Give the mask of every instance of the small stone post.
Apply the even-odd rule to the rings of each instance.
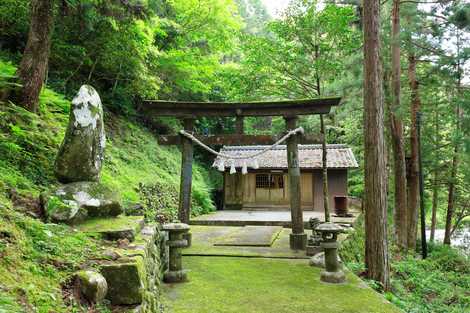
[[[189,229],[189,225],[182,223],[169,223],[163,225],[163,230],[168,231],[169,237],[167,244],[169,247],[169,267],[168,271],[164,275],[163,280],[167,283],[175,283],[187,281],[187,271],[182,268],[182,256],[181,249],[188,246],[188,241],[184,239],[184,235],[188,233]]]
[[[342,227],[334,223],[327,222],[322,224],[317,227],[317,231],[319,231],[322,235],[322,239],[321,246],[324,250],[325,264],[325,269],[321,273],[321,281],[325,282],[334,283],[341,283],[345,282],[345,275],[338,261],[338,255],[337,250],[339,245],[337,241],[337,237],[339,233],[343,231]]]

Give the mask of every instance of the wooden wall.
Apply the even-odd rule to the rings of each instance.
[[[276,174],[282,174],[284,178],[284,189],[272,190],[256,189],[256,174],[271,173],[268,171],[259,170],[243,175],[238,172],[232,175],[225,173],[224,178],[224,209],[233,210],[245,208],[247,209],[252,208],[289,209],[289,191],[288,176],[286,172],[282,173],[276,172]],[[301,171],[301,198],[303,210],[310,210],[323,211],[322,170]],[[329,177],[328,177],[331,211],[334,207],[334,195],[347,195],[347,170],[334,170],[332,169],[328,171]]]

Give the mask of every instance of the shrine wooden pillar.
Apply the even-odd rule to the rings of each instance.
[[[290,248],[297,250],[305,250],[307,239],[307,235],[304,231],[303,216],[301,205],[300,169],[299,165],[298,146],[298,134],[287,138],[287,151],[289,186],[290,206],[291,212],[292,232],[290,235]],[[287,131],[297,128],[297,117],[284,117],[286,124]]]
[[[236,134],[244,134],[244,117],[242,116],[237,116],[236,119],[235,127],[236,129]]]
[[[183,223],[188,223],[190,218],[191,206],[192,173],[193,153],[193,144],[191,140],[185,136],[181,136],[181,151],[182,155],[181,164],[180,191],[179,198],[178,219]],[[184,130],[188,132],[192,132],[194,125],[194,119],[183,119]]]

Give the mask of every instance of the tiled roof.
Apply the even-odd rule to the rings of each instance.
[[[357,168],[358,164],[353,154],[352,150],[345,145],[335,144],[331,144],[327,146],[327,164],[328,168],[336,169],[349,168]],[[259,168],[278,169],[287,168],[287,154],[285,145],[280,145],[272,150],[269,150],[256,158],[258,162]],[[322,167],[322,152],[321,145],[298,145],[300,167],[304,169],[313,169]],[[268,146],[225,146],[219,151],[222,153],[235,156],[250,156]],[[235,159],[235,167],[242,167],[245,160]],[[216,168],[221,161],[221,157],[217,157],[213,163]],[[246,161],[248,167],[253,167],[253,158]],[[231,167],[232,161],[225,160],[224,167]]]

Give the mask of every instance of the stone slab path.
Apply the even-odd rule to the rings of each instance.
[[[191,225],[203,225],[224,226],[265,225],[274,226],[291,227],[291,215],[290,211],[266,211],[229,210],[222,210],[192,218],[190,222]],[[333,214],[331,216],[331,221],[335,223],[353,224],[360,214],[358,211],[351,211],[352,217],[338,217]],[[324,222],[324,215],[322,212],[312,211],[303,211],[303,217],[305,228],[309,228],[308,221],[311,218],[317,218]]]
[[[230,238],[231,235],[244,227],[236,226],[199,226],[193,225],[190,230],[192,234],[192,246],[182,251],[183,255],[192,256],[227,256],[254,257],[277,258],[302,259],[308,259],[304,250],[291,250],[289,247],[289,235],[292,229],[286,228],[282,228],[271,246],[232,246],[216,245],[216,243],[224,240],[224,238]],[[346,236],[340,235],[340,240]]]
[[[237,227],[230,233],[226,235],[218,237],[214,243],[215,246],[243,246],[266,247],[270,247],[277,238],[279,234],[283,228],[280,226],[246,226],[242,227]]]

